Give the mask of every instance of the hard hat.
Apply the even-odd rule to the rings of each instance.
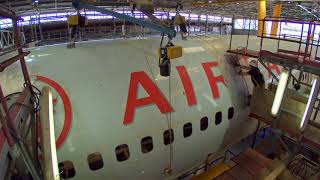
[[[249,63],[250,66],[254,67],[258,67],[258,62],[255,60],[251,60]]]

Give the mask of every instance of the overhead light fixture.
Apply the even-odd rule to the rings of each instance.
[[[283,70],[281,74],[280,78],[276,92],[272,106],[271,110],[271,114],[274,118],[275,117],[278,115],[279,111],[284,95],[284,94],[287,84],[289,78],[289,74],[288,70]]]
[[[57,158],[56,146],[55,135],[54,123],[53,106],[53,99],[52,94],[49,90],[49,101],[48,99],[49,105],[49,114],[48,112],[49,118],[49,122],[50,130],[49,134],[50,140],[50,146],[52,165],[53,176],[56,178],[57,177],[59,177],[59,172]]]
[[[49,87],[45,87],[41,90],[42,96],[40,102],[43,111],[40,112],[41,122],[41,144],[43,148],[42,149],[42,158],[44,161],[44,171],[46,172],[50,172],[44,175],[44,179],[53,179],[55,180],[60,179],[59,176],[59,170],[58,165],[56,148],[55,133],[54,123],[53,106],[53,96],[51,92]]]
[[[309,119],[312,112],[315,101],[318,95],[319,86],[319,82],[318,79],[314,79],[313,81],[311,90],[306,107],[303,117],[301,120],[300,125],[300,129],[304,129],[305,125],[307,124],[308,120]]]

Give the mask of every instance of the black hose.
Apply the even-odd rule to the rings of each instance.
[[[9,97],[11,96],[22,93],[23,92],[15,92],[10,94],[9,94],[6,96],[5,97],[6,100],[11,98]]]

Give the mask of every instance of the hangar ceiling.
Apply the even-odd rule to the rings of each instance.
[[[258,1],[236,1],[234,2],[227,2],[222,4],[216,3],[218,4],[212,4],[208,3],[202,6],[201,3],[189,3],[188,9],[190,9],[193,11],[204,13],[209,12],[214,12],[214,13],[226,16],[230,16],[234,15],[240,17],[248,17],[257,18],[257,9]],[[282,1],[282,12],[281,16],[291,17],[310,18],[315,18],[315,16],[319,16],[319,6],[317,2],[313,1]],[[272,15],[273,8],[276,2],[277,1],[267,1],[267,15],[270,16]]]
[[[183,11],[202,14],[211,14],[222,15],[226,17],[230,17],[234,15],[237,17],[246,17],[257,18],[257,0],[246,0],[248,1],[236,0],[153,0],[154,5],[161,9],[164,7],[174,7],[179,1],[183,6]],[[71,4],[72,0],[0,0],[0,4],[3,6],[7,6],[11,8],[20,14],[29,14],[36,13],[38,8],[40,13],[43,13],[55,11],[73,11]],[[281,1],[282,5],[282,12],[281,16],[305,18],[310,19],[316,19],[320,16],[319,1],[312,1]],[[95,2],[98,5],[108,7],[116,8],[129,7],[128,0],[90,0]],[[272,10],[276,1],[267,1],[267,15],[270,16],[272,15]],[[34,2],[38,1],[38,3]]]

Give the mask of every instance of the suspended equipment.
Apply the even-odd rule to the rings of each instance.
[[[74,8],[79,9],[85,8],[90,10],[100,12],[100,13],[110,15],[123,20],[133,23],[138,24],[145,27],[159,31],[162,33],[166,34],[171,38],[176,36],[176,31],[173,29],[162,24],[158,24],[151,22],[146,21],[133,17],[123,14],[118,13],[107,9],[101,8],[89,3],[79,2],[73,2],[72,4]]]
[[[73,15],[71,16],[69,16],[67,21],[69,26],[77,26],[79,25],[81,27],[87,26],[88,25],[88,21],[86,17],[85,16]]]

